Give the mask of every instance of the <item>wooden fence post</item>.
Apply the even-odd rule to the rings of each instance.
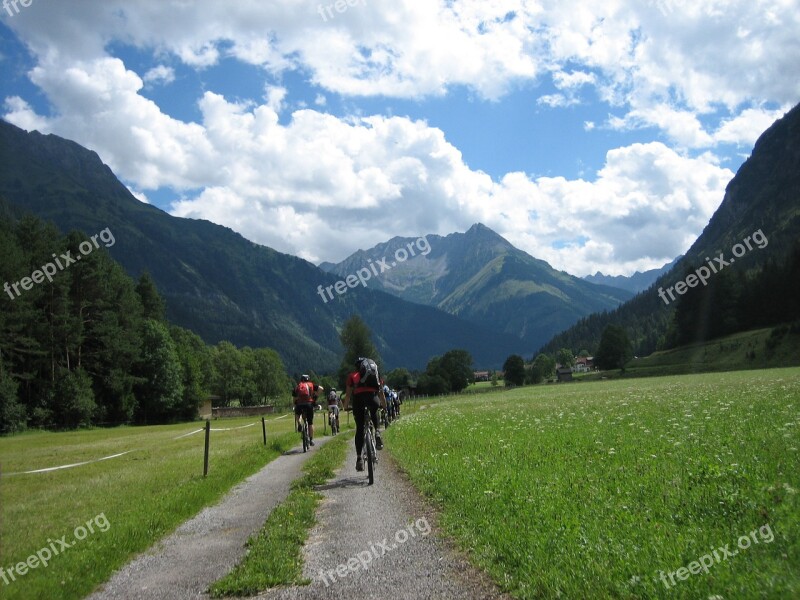
[[[210,431],[210,420],[206,420],[205,433],[205,440],[204,463],[204,471],[203,476],[206,477],[207,475],[209,463],[209,453]]]

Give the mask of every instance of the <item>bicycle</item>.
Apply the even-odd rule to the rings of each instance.
[[[374,484],[374,467],[377,462],[377,457],[376,434],[374,423],[372,422],[371,413],[367,405],[364,409],[365,415],[365,423],[364,440],[362,448],[362,461],[367,464],[368,478],[369,485]]]
[[[307,452],[307,451],[310,446],[310,437],[308,428],[308,424],[305,417],[304,413],[299,414],[299,421],[301,424],[301,436],[303,448],[303,452]]]
[[[338,412],[329,409],[328,416],[329,424],[331,428],[332,435],[337,435],[340,430],[339,419]]]

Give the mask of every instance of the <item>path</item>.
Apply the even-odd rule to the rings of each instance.
[[[196,516],[183,524],[173,533],[118,571],[89,598],[93,600],[132,599],[185,600],[191,598],[202,598],[209,585],[229,572],[240,560],[245,552],[245,543],[250,536],[260,530],[272,509],[286,498],[290,490],[290,483],[301,475],[301,468],[307,459],[330,438],[320,437],[311,452],[305,453],[299,448],[293,449],[270,463],[230,491],[219,504],[204,509]]]
[[[310,585],[274,589],[259,595],[259,600],[337,599],[358,600],[376,598],[431,599],[480,599],[505,598],[484,574],[478,572],[457,552],[437,534],[433,513],[390,458],[381,450],[374,486],[367,485],[366,473],[355,472],[355,450],[351,442],[346,462],[331,482],[318,488],[325,496],[318,512],[318,522],[311,532],[305,548],[305,576],[313,581]]]

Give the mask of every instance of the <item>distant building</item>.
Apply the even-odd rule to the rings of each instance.
[[[578,357],[575,361],[574,372],[586,372],[594,370],[594,364],[593,357]]]
[[[490,379],[489,371],[474,371],[473,375],[473,379],[475,382],[482,381],[489,381]]]
[[[556,369],[557,381],[560,382],[566,382],[573,381],[572,369],[568,367],[559,367]]]

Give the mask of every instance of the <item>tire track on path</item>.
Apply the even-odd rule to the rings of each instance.
[[[277,458],[228,492],[218,504],[206,508],[180,526],[172,533],[116,572],[88,598],[94,600],[128,599],[135,600],[182,600],[208,597],[205,591],[209,585],[228,573],[241,559],[245,553],[245,543],[250,536],[258,532],[273,509],[286,498],[290,491],[290,484],[301,475],[301,468],[314,451],[303,453],[300,446]],[[332,438],[319,437],[314,448],[319,448]]]
[[[438,534],[434,513],[385,451],[380,451],[374,486],[368,486],[366,472],[355,472],[355,450],[352,443],[345,464],[328,484],[317,488],[324,496],[317,513],[318,522],[311,531],[304,550],[305,558],[304,576],[313,581],[310,585],[277,588],[263,593],[256,597],[260,600],[340,599],[353,600],[396,597],[405,599],[507,599],[485,574],[472,567],[464,556]],[[427,535],[423,534],[426,522],[431,527]]]

